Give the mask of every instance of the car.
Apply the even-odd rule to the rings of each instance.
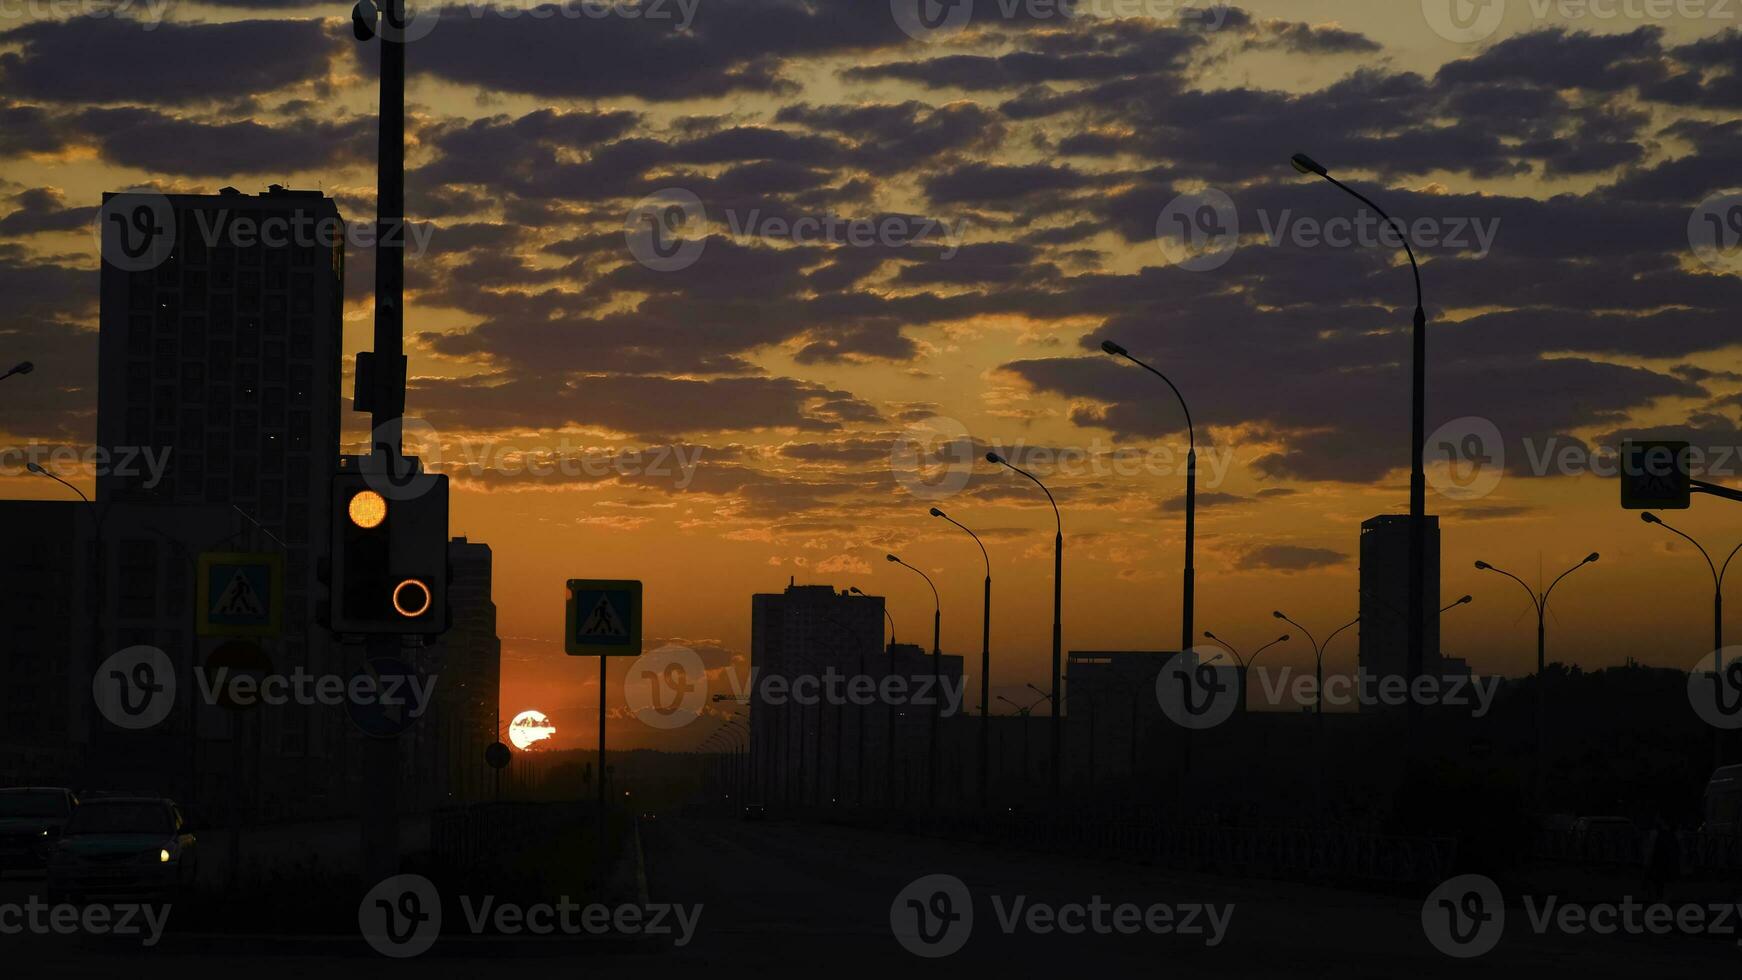
[[[766,819],[766,808],[764,804],[753,802],[744,804],[742,811],[742,819],[758,821]]]
[[[1704,811],[1701,829],[1705,834],[1724,835],[1735,835],[1742,831],[1742,765],[1731,765],[1717,768],[1710,777],[1704,795]]]
[[[10,869],[40,869],[45,867],[51,847],[59,838],[67,821],[79,802],[73,791],[62,788],[34,787],[0,788],[0,876]]]
[[[173,895],[190,890],[197,874],[197,840],[176,803],[162,797],[103,797],[81,800],[48,858],[48,892],[59,901],[74,901],[96,895],[140,894]]]

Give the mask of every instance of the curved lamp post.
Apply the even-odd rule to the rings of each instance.
[[[937,697],[939,686],[940,662],[941,657],[940,648],[941,600],[933,582],[923,571],[903,561],[895,554],[887,554],[887,560],[913,571],[924,579],[934,594],[934,627],[932,655],[933,681],[929,743],[928,788],[928,800],[931,807],[936,808],[937,794],[939,751],[939,707]]]
[[[1055,804],[1062,798],[1062,718],[1057,694],[1061,685],[1062,663],[1062,519],[1056,501],[1048,488],[1032,474],[1010,462],[1004,457],[994,452],[988,452],[985,457],[989,462],[1003,466],[1027,478],[1043,490],[1055,513],[1055,547],[1052,640],[1052,719],[1050,725],[1050,736],[1052,755],[1051,794]]]
[[[1708,565],[1714,583],[1713,602],[1713,638],[1714,674],[1721,673],[1723,668],[1722,654],[1723,642],[1722,603],[1721,585],[1731,560],[1742,548],[1742,543],[1730,552],[1721,566],[1714,563],[1710,554],[1693,538],[1663,521],[1651,512],[1641,512],[1641,519],[1648,524],[1655,524],[1687,540],[1698,550]],[[1723,759],[1722,729],[1714,728],[1715,765],[1722,765]]]
[[[982,807],[989,806],[989,762],[990,750],[989,707],[990,696],[989,679],[989,633],[992,580],[990,573],[989,556],[982,542],[974,532],[935,506],[929,510],[932,516],[944,519],[967,533],[981,549],[985,568],[983,607],[982,658],[980,681],[980,715],[978,787]]]
[[[1425,334],[1426,318],[1423,305],[1420,269],[1405,229],[1371,200],[1329,175],[1327,169],[1307,155],[1296,153],[1290,161],[1298,173],[1316,175],[1370,207],[1382,217],[1387,224],[1395,227],[1412,268],[1416,293],[1412,335],[1412,435],[1410,459],[1410,511],[1408,557],[1408,656],[1406,668],[1411,684],[1422,669],[1426,621],[1425,576],[1426,539],[1424,454],[1425,446]]]
[[[1101,345],[1104,352],[1117,357],[1122,357],[1159,378],[1173,391],[1183,411],[1188,432],[1188,448],[1186,482],[1184,562],[1182,578],[1181,651],[1189,650],[1192,645],[1195,579],[1194,561],[1196,457],[1195,452],[1195,433],[1189,408],[1178,388],[1165,374],[1129,353],[1127,349],[1111,340],[1105,340]]]

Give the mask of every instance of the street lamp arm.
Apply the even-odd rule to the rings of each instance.
[[[983,543],[972,530],[941,511],[934,509],[934,512],[970,535],[982,552],[987,577],[990,578],[990,569],[989,556]]]
[[[1545,609],[1549,596],[1560,581],[1590,562],[1589,558],[1569,568],[1556,578],[1544,592],[1542,596],[1542,604]],[[1742,544],[1737,547],[1742,550]],[[1722,572],[1718,574],[1721,580]],[[1732,557],[1736,553],[1732,551]],[[1725,565],[1729,564],[1727,559]]]
[[[1314,637],[1312,633],[1299,623],[1276,611],[1275,617],[1284,621],[1295,627],[1308,637],[1309,643],[1313,646],[1315,653],[1315,660],[1318,659],[1321,648]]]
[[[1714,580],[1715,590],[1721,583],[1720,574],[1709,553],[1694,539],[1678,529],[1661,521],[1660,519],[1654,522],[1691,543],[1701,554],[1705,558]]]
[[[1404,249],[1411,264],[1416,294],[1416,306],[1419,310],[1422,306],[1422,289],[1419,265],[1413,253],[1406,230],[1400,224],[1369,198],[1328,174],[1322,174],[1327,181],[1365,204],[1379,214],[1387,224],[1395,227],[1398,232]]]
[[[1176,396],[1184,414],[1188,430],[1188,450],[1195,452],[1195,431],[1189,407],[1178,388],[1166,375],[1147,363],[1126,352],[1122,356],[1164,381]]]
[[[1339,627],[1328,636],[1324,644],[1324,649],[1328,647],[1336,635],[1359,623],[1361,617],[1357,616],[1356,618],[1345,624]]]
[[[1042,489],[1055,513],[1055,521],[1060,535],[1062,535],[1062,517],[1057,506],[1056,501],[1048,488],[1034,475],[1012,463],[1007,459],[999,457],[998,462],[1029,479]]]
[[[1546,592],[1540,595],[1526,583],[1515,575],[1495,566],[1488,564],[1485,569],[1501,574],[1519,584],[1526,592],[1540,616],[1543,612],[1546,604]]]
[[[1730,561],[1734,558],[1738,551],[1742,551],[1742,543],[1739,543],[1726,558],[1718,573],[1718,581],[1720,588],[1722,579],[1727,570]]]

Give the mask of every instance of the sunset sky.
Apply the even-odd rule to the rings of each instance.
[[[886,0],[668,0],[612,10],[575,1],[558,11],[474,4],[425,14],[409,47],[407,212],[429,227],[429,251],[408,257],[409,430],[455,482],[451,531],[491,545],[504,654],[503,709],[543,708],[566,744],[588,744],[597,664],[562,655],[563,581],[574,576],[643,579],[649,644],[687,643],[718,667],[748,660],[751,593],[816,582],[888,596],[901,640],[925,639],[932,598],[917,576],[882,560],[892,550],[934,576],[943,595],[944,651],[979,654],[981,556],[964,534],[926,514],[934,504],[984,535],[995,575],[994,693],[1046,682],[1053,514],[1034,486],[979,459],[954,474],[929,454],[956,436],[1027,462],[1057,493],[1066,531],[1065,648],[1170,650],[1177,645],[1185,428],[1165,384],[1098,351],[1112,337],[1168,374],[1191,404],[1200,448],[1197,623],[1248,649],[1276,635],[1278,607],[1323,635],[1355,615],[1359,521],[1407,509],[1410,271],[1387,243],[1326,244],[1316,223],[1358,215],[1360,204],[1288,165],[1303,150],[1437,243],[1419,249],[1429,318],[1429,450],[1498,432],[1506,471],[1469,487],[1437,468],[1427,504],[1443,521],[1443,596],[1476,595],[1444,619],[1444,649],[1483,673],[1521,674],[1534,664],[1532,607],[1516,584],[1470,567],[1478,557],[1543,583],[1594,549],[1603,559],[1555,592],[1549,656],[1595,669],[1631,658],[1684,669],[1709,648],[1709,571],[1691,547],[1619,508],[1616,481],[1537,465],[1568,447],[1612,447],[1634,432],[1684,433],[1737,473],[1742,247],[1735,192],[1742,189],[1742,10],[1701,18],[1560,17],[1555,4],[1509,3],[1500,22],[1460,31],[1437,0],[1251,0],[1235,9],[1107,0],[1064,17],[1053,3],[977,0],[971,21],[928,34]],[[95,436],[97,260],[90,223],[103,190],[324,189],[352,221],[374,217],[375,46],[354,41],[343,5],[239,0],[145,5],[0,11],[0,359],[38,365],[0,390],[5,445],[88,445]],[[687,193],[689,264],[665,271],[638,260],[624,226]],[[1665,517],[1723,558],[1742,537],[1742,507],[1697,497],[1692,511]],[[371,254],[348,252],[345,384],[371,327]],[[876,240],[791,233],[792,218],[831,215],[900,234]],[[1224,200],[1239,228],[1209,251],[1185,251],[1176,216],[1220,235]],[[518,464],[549,452],[623,463],[539,476]],[[0,496],[61,496],[8,461]],[[624,720],[621,743],[681,747],[706,733],[649,733]],[[1335,670],[1354,665],[1353,630],[1326,655]],[[1307,644],[1292,641],[1274,662],[1311,665]]]

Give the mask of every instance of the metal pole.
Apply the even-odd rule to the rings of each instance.
[[[1419,270],[1416,270],[1418,299],[1413,321],[1412,412],[1409,549],[1409,638],[1406,670],[1412,688],[1423,667],[1426,619],[1425,579],[1426,535],[1424,454],[1425,450],[1425,313],[1420,304]],[[1412,697],[1408,713],[1412,751],[1419,732],[1419,707]],[[1414,256],[1410,254],[1411,264],[1415,265]]]
[[[990,732],[989,719],[989,641],[990,609],[992,581],[989,571],[984,581],[982,654],[979,756],[979,795],[982,809],[990,806],[989,789]]]
[[[940,642],[941,608],[934,608],[934,640],[931,657],[933,674],[930,737],[930,758],[928,766],[928,805],[935,810],[937,805],[938,783],[938,770],[940,762],[939,732],[941,708],[939,703],[940,663],[941,659]]]
[[[1193,624],[1195,581],[1194,556],[1195,516],[1195,492],[1197,460],[1194,447],[1188,450],[1185,525],[1185,556],[1183,574],[1182,618],[1180,651],[1184,652],[1193,646]]]
[[[1055,534],[1055,558],[1052,636],[1052,716],[1051,720],[1052,778],[1052,800],[1056,804],[1062,800],[1062,720],[1060,694],[1062,667],[1062,528]]]
[[[381,73],[379,89],[377,232],[373,350],[376,383],[371,409],[372,451],[387,467],[399,467],[404,377],[399,367],[403,353],[403,163],[404,152],[405,0],[387,0],[383,10],[386,29],[381,32]],[[361,841],[364,865],[377,880],[398,872],[398,825],[399,747],[393,738],[371,738],[364,749],[367,778],[364,792]],[[366,661],[397,656],[401,638],[388,634],[367,637],[364,654]]]

